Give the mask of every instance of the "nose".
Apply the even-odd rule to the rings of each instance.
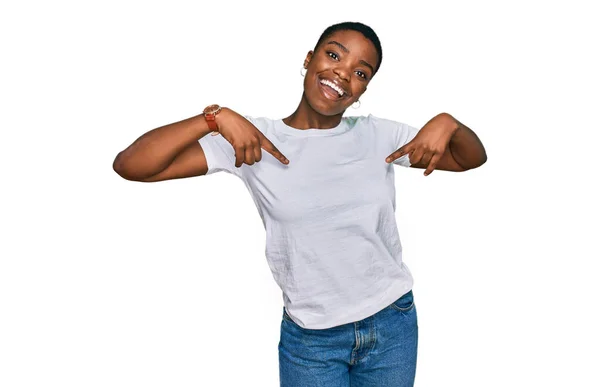
[[[341,79],[346,80],[344,81],[349,81],[349,78],[350,70],[342,66],[339,66],[333,69],[334,73]]]

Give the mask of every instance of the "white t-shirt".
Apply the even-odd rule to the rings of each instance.
[[[231,144],[220,135],[206,135],[199,140],[206,157],[209,174],[224,170],[241,178],[253,198],[266,230],[266,257],[275,280],[281,289],[286,310],[294,322],[306,329],[323,329],[361,320],[378,312],[412,289],[413,279],[408,267],[402,262],[402,249],[395,217],[395,197],[394,166],[384,161],[387,156],[414,138],[419,129],[398,122],[369,115],[343,118],[336,128],[301,130],[288,126],[280,119],[245,116],[290,160],[287,166],[262,149],[262,160],[252,165],[242,164],[241,168],[235,168],[235,153]],[[406,155],[393,163],[408,167],[410,163]]]

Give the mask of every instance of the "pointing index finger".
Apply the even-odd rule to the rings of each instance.
[[[412,145],[409,143],[406,144],[395,151],[386,158],[386,162],[390,163],[391,162],[403,156],[411,151],[410,149]]]
[[[261,135],[261,148],[267,151],[281,162],[284,164],[288,164],[289,160],[283,155],[271,141],[262,134]]]

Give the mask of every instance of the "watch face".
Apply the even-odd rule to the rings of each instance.
[[[205,114],[214,114],[218,112],[220,110],[220,106],[218,104],[214,104],[205,108],[204,111]]]

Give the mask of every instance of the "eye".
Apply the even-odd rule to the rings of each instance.
[[[357,73],[360,75],[358,76],[364,79],[367,79],[367,75],[363,72],[361,71],[357,71]]]
[[[329,51],[327,51],[327,55],[331,57],[332,59],[337,60],[338,60],[338,55],[336,53]]]

